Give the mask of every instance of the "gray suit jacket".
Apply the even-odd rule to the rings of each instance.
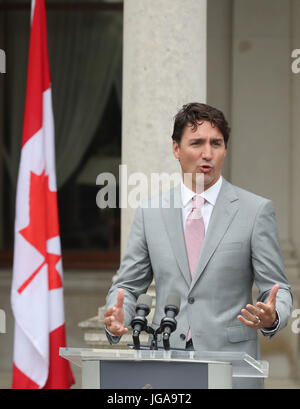
[[[155,329],[164,315],[164,307],[167,295],[175,292],[181,296],[181,308],[177,318],[177,328],[170,338],[171,347],[185,348],[185,336],[190,328],[195,349],[217,351],[243,351],[259,360],[260,355],[257,331],[243,325],[237,318],[246,304],[252,303],[252,288],[254,281],[259,291],[258,301],[266,302],[272,287],[276,283],[280,284],[277,299],[276,308],[280,318],[280,325],[278,330],[287,325],[292,305],[291,290],[284,272],[284,266],[281,254],[273,205],[271,201],[234,186],[224,179],[207,230],[196,270],[191,280],[184,238],[181,208],[180,185],[162,196],[161,206],[157,208],[139,208],[136,213],[126,251],[121,263],[117,278],[107,296],[107,307],[115,304],[118,288],[123,288],[125,292],[124,308],[125,312],[125,325],[129,326],[134,315],[136,300],[140,294],[145,293],[154,278],[156,289],[156,306],[152,325]],[[165,207],[171,204],[170,208]]]

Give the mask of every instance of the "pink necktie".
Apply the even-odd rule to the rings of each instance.
[[[205,228],[202,213],[202,208],[204,203],[204,199],[200,196],[194,196],[192,200],[193,200],[193,205],[192,209],[189,214],[186,221],[185,234],[185,239],[187,252],[191,275],[193,279],[193,277],[199,257],[203,242],[205,234]],[[188,342],[191,338],[191,332],[189,328],[187,339]]]
[[[203,242],[205,234],[205,228],[203,219],[202,214],[202,208],[204,203],[204,199],[200,196],[194,196],[192,200],[193,200],[193,205],[192,209],[189,214],[186,221],[185,232],[185,239],[187,252],[191,275],[193,277],[199,257]]]

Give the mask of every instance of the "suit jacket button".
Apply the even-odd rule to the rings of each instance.
[[[181,333],[183,334],[180,334],[180,336],[181,340],[185,340],[186,338],[185,334]]]
[[[188,299],[188,303],[191,304],[193,304],[195,300],[194,297],[189,297]]]

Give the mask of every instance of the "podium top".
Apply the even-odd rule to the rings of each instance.
[[[128,361],[149,361],[157,360],[161,361],[190,362],[200,363],[198,362],[215,363],[219,362],[232,364],[232,377],[255,377],[264,378],[268,377],[269,371],[269,366],[267,361],[262,361],[256,360],[246,353],[242,352],[201,351],[157,350],[113,349],[74,348],[60,348],[59,355],[63,357],[78,366],[82,367],[82,361],[87,361],[96,360],[101,361],[105,360]]]

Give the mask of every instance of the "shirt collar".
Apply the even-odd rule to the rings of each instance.
[[[214,184],[209,188],[200,194],[201,198],[202,197],[208,202],[214,206],[221,188],[222,182],[222,176],[220,176],[220,177],[215,184]],[[182,180],[181,181],[181,195],[183,208],[187,206],[191,199],[197,194],[191,190],[184,184]]]

